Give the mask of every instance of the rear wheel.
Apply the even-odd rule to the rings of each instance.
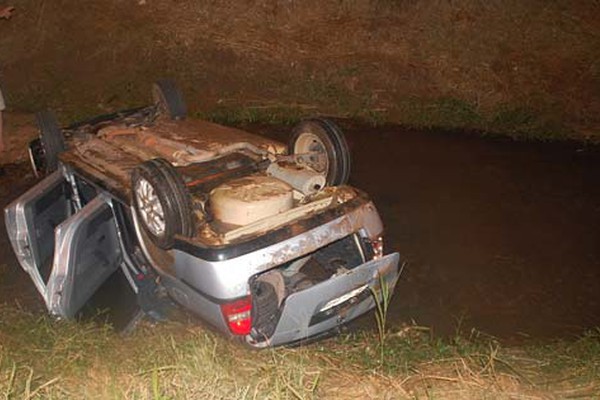
[[[351,163],[351,159],[348,145],[340,128],[334,122],[327,119],[315,118],[302,121],[294,128],[289,144],[289,152],[296,155],[302,155],[302,159],[305,164],[317,172],[324,175],[328,186],[334,186],[346,184],[349,178]]]
[[[44,173],[51,173],[57,169],[59,160],[57,155],[66,149],[64,138],[62,131],[53,112],[47,110],[36,113],[36,119],[40,135],[40,139],[44,162],[43,162]]]
[[[158,108],[159,113],[165,115],[174,120],[182,120],[186,118],[187,114],[187,108],[182,93],[174,81],[169,79],[164,79],[158,81],[153,84],[152,91],[153,99]]]
[[[193,235],[193,213],[189,194],[180,176],[169,162],[163,159],[152,159],[141,164],[133,170],[131,180],[133,203],[135,211],[145,232],[155,245],[163,249],[168,249],[173,246],[175,235],[190,237]]]

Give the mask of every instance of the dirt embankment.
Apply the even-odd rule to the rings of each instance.
[[[28,158],[27,150],[29,142],[35,138],[38,134],[35,124],[34,115],[30,114],[18,113],[9,112],[11,113],[3,113],[4,127],[6,134],[4,138],[5,143],[5,151],[0,153],[0,166],[4,164],[21,163],[25,162]]]
[[[220,108],[296,108],[308,113],[324,113],[389,120],[406,124],[479,128],[515,134],[599,136],[600,72],[596,55],[600,54],[600,7],[597,2],[441,1],[283,1],[279,0],[206,2],[162,0],[59,1],[21,0],[11,21],[0,21],[0,76],[12,108],[31,111],[46,105],[58,110],[65,120],[147,101],[149,83],[160,76],[174,76],[184,89],[193,110],[204,112]]]

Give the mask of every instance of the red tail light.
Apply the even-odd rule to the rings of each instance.
[[[375,239],[371,241],[371,243],[373,250],[373,259],[381,259],[383,256],[383,250],[384,252],[383,246],[383,238],[384,237],[380,236]]]
[[[252,324],[251,314],[252,304],[251,297],[247,295],[247,297],[237,300],[231,303],[221,304],[221,310],[231,332],[235,335],[246,335],[250,333]]]

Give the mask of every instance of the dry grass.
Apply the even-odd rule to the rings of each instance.
[[[58,6],[45,0],[22,0],[12,21],[0,23],[0,56],[3,60],[2,76],[11,105],[28,111],[48,104],[70,118],[142,103],[148,98],[148,83],[160,76],[175,76],[184,88],[193,111],[207,113],[219,108],[237,109],[251,107],[299,109],[342,116],[355,116],[422,126],[468,127],[517,135],[598,137],[600,101],[600,71],[597,56],[600,52],[600,7],[597,2],[489,1],[461,0],[455,3],[441,0],[413,1],[376,0],[328,1],[284,1],[280,0],[199,2],[146,1],[143,6],[135,2],[87,0],[85,8],[73,0],[62,0]]]
[[[0,309],[0,397],[5,399],[78,398],[95,399],[178,399],[191,398],[214,399],[380,399],[425,398],[448,399],[464,398],[515,399],[554,399],[572,397],[592,398],[600,395],[600,341],[597,332],[574,342],[563,342],[517,348],[503,348],[492,340],[455,338],[452,342],[430,339],[427,330],[409,326],[387,338],[385,363],[379,363],[376,335],[370,334],[344,336],[303,348],[251,351],[224,339],[198,326],[174,323],[157,326],[143,325],[129,337],[119,336],[106,326],[81,323],[59,323],[3,304]]]

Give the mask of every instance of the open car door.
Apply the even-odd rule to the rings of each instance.
[[[59,169],[44,179],[5,208],[5,221],[11,244],[23,269],[28,273],[42,296],[49,311],[54,315],[65,318],[73,318],[96,291],[121,264],[123,259],[111,199],[103,194],[98,194],[80,208],[71,200],[72,186]]]

